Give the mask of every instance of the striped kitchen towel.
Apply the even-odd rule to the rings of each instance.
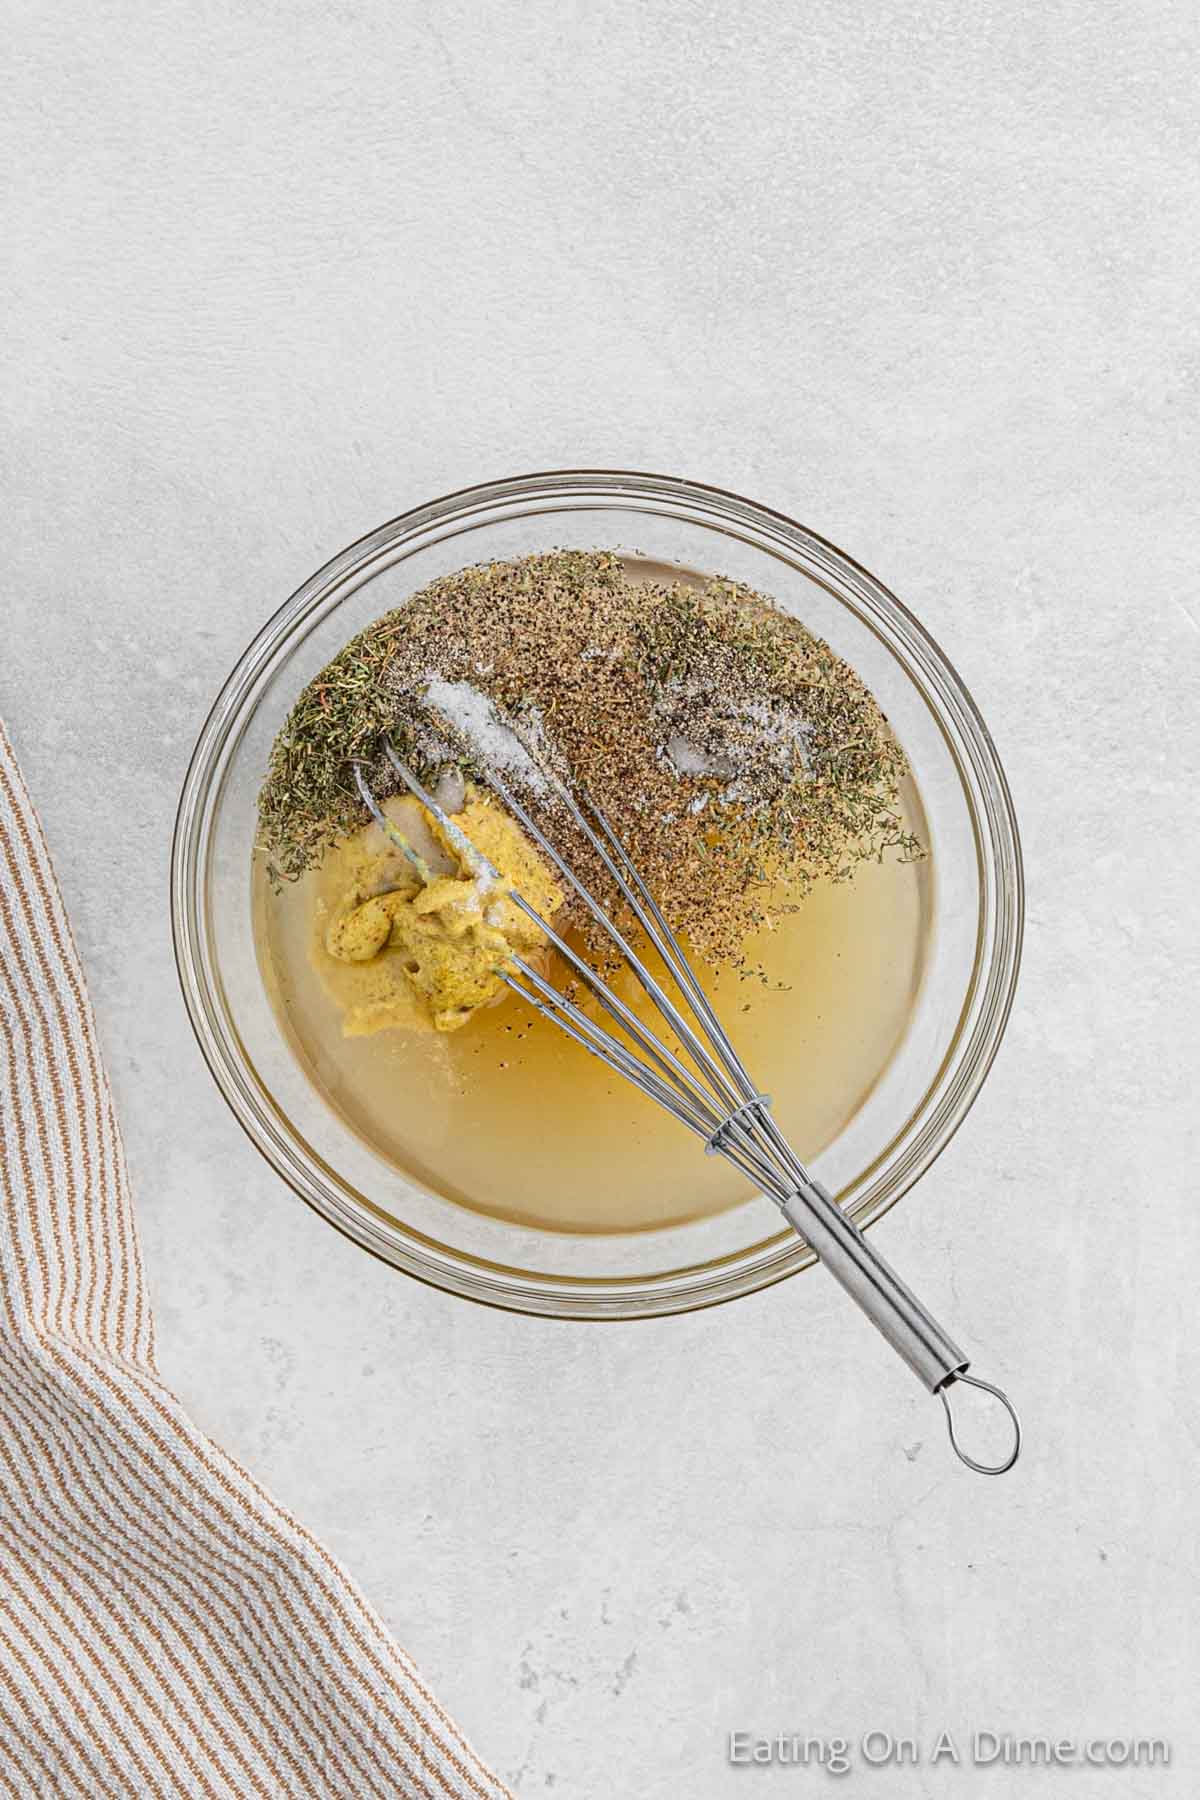
[[[258,1797],[262,1800],[502,1800],[509,1792],[478,1759],[360,1592],[328,1552],[236,1462],[195,1427],[156,1370],[153,1330],[123,1154],[84,980],[42,834],[5,735],[0,725],[0,1795],[68,1800]]]

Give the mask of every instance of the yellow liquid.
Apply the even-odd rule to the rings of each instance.
[[[313,873],[276,896],[256,866],[253,899],[259,964],[281,1028],[319,1093],[370,1148],[420,1186],[483,1213],[527,1226],[573,1233],[625,1232],[679,1224],[717,1213],[748,1198],[750,1187],[721,1157],[706,1157],[698,1138],[512,995],[448,1036],[394,1029],[367,1037],[343,1038],[341,1011],[322,987],[309,958],[317,877]],[[773,1096],[775,1117],[801,1156],[810,1160],[837,1137],[865,1101],[902,1041],[919,987],[930,923],[932,887],[928,865],[888,862],[861,866],[849,882],[819,885],[777,929],[754,940],[749,961],[764,965],[770,984],[699,970],[706,990],[756,1085]],[[656,1016],[627,972],[617,984],[622,996],[648,1020]],[[909,814],[918,835],[926,842],[919,803],[910,793]]]

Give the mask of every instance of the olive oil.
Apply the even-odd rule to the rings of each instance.
[[[341,1011],[322,986],[310,956],[320,870],[274,892],[260,855],[252,879],[258,959],[281,1029],[321,1096],[376,1154],[422,1187],[461,1205],[529,1227],[574,1233],[611,1233],[663,1228],[716,1213],[747,1199],[750,1188],[720,1157],[705,1157],[697,1138],[511,994],[450,1035],[395,1029],[364,1037],[343,1037]],[[930,862],[904,862],[894,855],[858,866],[849,881],[817,883],[795,911],[749,944],[747,961],[766,976],[698,972],[752,1078],[773,1098],[779,1124],[802,1156],[810,1160],[839,1135],[870,1094],[902,1040],[916,1000],[931,923],[933,882]],[[623,997],[648,1019],[652,1012],[628,970],[616,979]],[[926,841],[919,800],[906,780],[906,810],[912,829]]]

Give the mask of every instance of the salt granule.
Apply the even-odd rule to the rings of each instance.
[[[511,776],[532,793],[543,796],[550,788],[546,775],[488,697],[465,682],[452,682],[437,674],[429,673],[424,697],[432,708],[443,717],[469,747],[482,766]],[[535,741],[540,737],[540,721],[534,719],[533,726]]]

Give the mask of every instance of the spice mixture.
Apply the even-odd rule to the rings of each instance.
[[[466,568],[438,580],[357,636],[301,694],[275,744],[260,801],[260,840],[273,882],[295,879],[319,862],[326,849],[369,822],[352,776],[356,761],[380,799],[396,792],[399,781],[381,749],[384,737],[432,783],[452,770],[485,788],[489,769],[501,776],[596,894],[617,906],[603,867],[571,825],[555,789],[568,779],[600,804],[673,926],[712,963],[740,962],[746,937],[798,902],[815,880],[846,878],[858,863],[893,850],[906,860],[923,853],[905,825],[898,794],[906,763],[879,707],[854,671],[823,642],[763,596],[727,580],[663,585],[633,579],[615,553],[564,551]]]

